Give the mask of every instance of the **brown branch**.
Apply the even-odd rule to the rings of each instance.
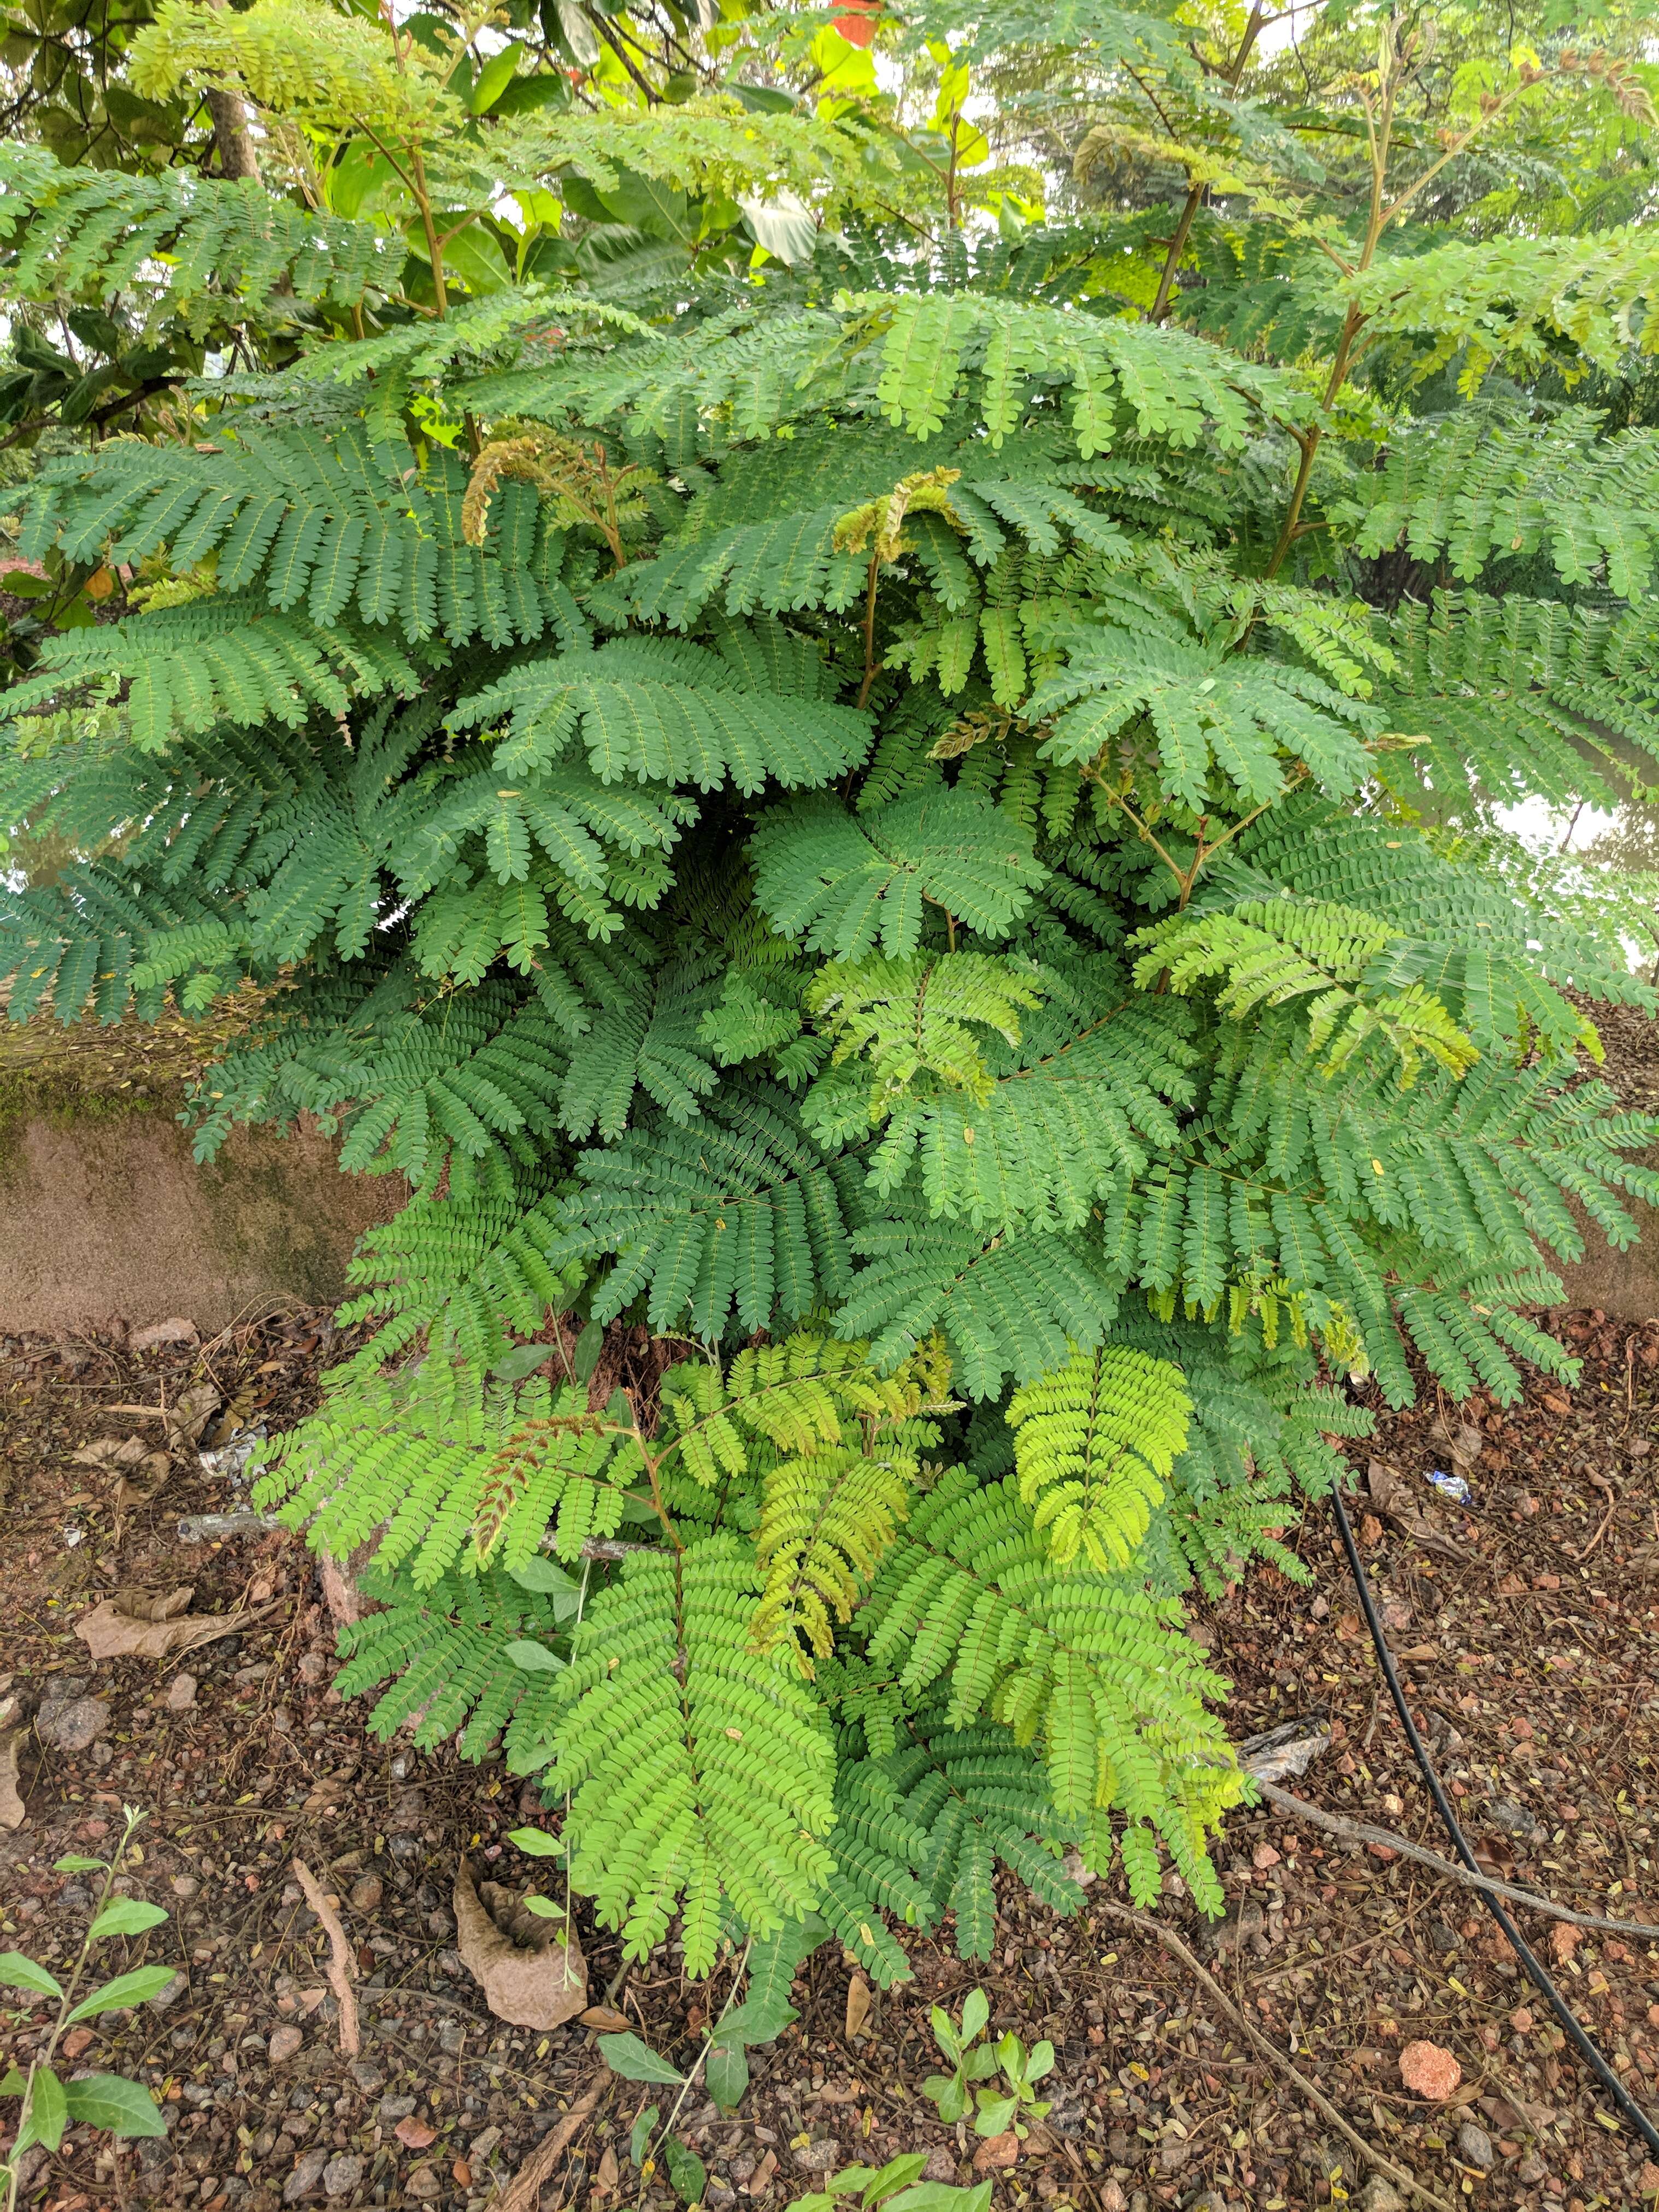
[[[596,2109],[612,2078],[607,2068],[553,2128],[522,2167],[495,2206],[495,2212],[536,2212],[541,2191],[563,2154]]]
[[[357,2007],[349,1972],[353,1955],[337,1911],[330,1905],[317,1880],[304,1862],[296,1857],[290,1863],[311,1910],[315,1913],[327,1936],[331,1949],[326,1975],[339,2007],[338,2033],[341,2051],[348,2057],[355,2057],[361,2051],[361,2036]]]
[[[1157,1920],[1107,1899],[1096,1909],[1152,1938],[1188,1968],[1212,2000],[1260,2052],[1286,2075],[1366,2162],[1434,2212],[1454,2212],[1451,2203],[1418,2181],[1408,2170],[1395,2164],[1359,2135],[1338,2110],[1273,2042],[1262,2035],[1176,1935]]]
[[[1254,1785],[1275,1808],[1356,1847],[1376,1844],[1433,1869],[1437,1875],[1583,1928],[1632,1936],[1650,1943],[1659,1939],[1659,1926],[1583,1912],[1526,1888],[1468,1869],[1392,1831],[1369,1824],[1353,1821],[1258,1778]]]
[[[1158,323],[1168,311],[1172,297],[1176,271],[1194,222],[1207,187],[1204,183],[1194,183],[1190,188],[1161,273],[1157,295],[1146,319]],[[1253,46],[1264,22],[1261,0],[1255,0],[1237,52],[1222,77],[1231,90],[1236,91]]]

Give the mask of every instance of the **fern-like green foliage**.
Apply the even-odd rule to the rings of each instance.
[[[1191,1407],[1180,1368],[1126,1347],[1108,1345],[1016,1391],[1008,1406],[1007,1420],[1016,1431],[1015,1454],[1022,1496],[1058,1565],[1070,1567],[1081,1553],[1103,1574],[1128,1565],[1139,1550],[1166,1479],[1186,1443]]]
[[[52,301],[85,288],[107,299],[129,288],[156,293],[199,328],[223,315],[226,306],[292,316],[319,300],[349,306],[372,286],[393,289],[404,258],[403,242],[390,228],[368,222],[317,215],[268,194],[250,180],[216,183],[177,169],[140,177],[101,167],[64,167],[40,148],[15,143],[0,150],[0,234],[15,246],[7,284],[16,298]]]
[[[949,1926],[964,1957],[991,1954],[1000,1869],[1058,1911],[1079,1906],[1067,1853],[1152,1902],[1169,1866],[1218,1910],[1208,1844],[1245,1789],[1184,1604],[1269,1560],[1295,1580],[1297,1515],[1344,1476],[1343,1443],[1424,1386],[1512,1402],[1528,1367],[1573,1371],[1542,1319],[1589,1234],[1627,1243],[1656,1130],[1595,1081],[1597,1004],[1654,1006],[1608,905],[1517,850],[1505,808],[1613,799],[1659,755],[1658,473],[1635,355],[1659,254],[1638,228],[1460,228],[1461,151],[1368,237],[1363,125],[1350,54],[1319,111],[1217,99],[1206,37],[1126,9],[886,10],[877,27],[898,71],[1006,61],[1031,142],[1085,143],[1079,221],[1036,220],[1035,182],[961,140],[962,115],[906,135],[853,46],[774,117],[736,16],[712,78],[636,109],[621,60],[588,106],[512,46],[476,71],[434,31],[265,0],[241,12],[170,0],[139,56],[158,97],[240,84],[283,148],[343,143],[298,202],[253,182],[58,169],[28,147],[0,161],[0,252],[26,305],[99,290],[127,317],[254,332],[138,435],[60,434],[15,497],[22,552],[77,616],[28,638],[0,713],[0,818],[20,861],[0,885],[0,970],[14,1020],[258,1007],[193,1101],[204,1157],[239,1122],[319,1123],[349,1171],[406,1178],[410,1201],[360,1246],[343,1317],[371,1326],[309,1419],[270,1446],[258,1497],[334,1556],[367,1547],[380,1610],[349,1631],[345,1688],[377,1693],[374,1726],[492,1748],[544,1790],[574,1887],[640,1959],[677,1934],[695,1974],[738,1931],[763,2008],[827,1931],[884,1983],[907,1973],[902,1929]],[[1643,130],[1639,81],[1605,56],[1586,94]],[[1158,144],[1120,111],[1150,82],[1171,121]],[[1540,82],[1498,91],[1474,129],[1551,97]],[[796,82],[791,33],[763,66]]]
[[[832,1864],[824,1838],[832,1824],[833,1747],[824,1714],[783,1658],[757,1658],[749,1632],[759,1580],[751,1549],[730,1535],[714,1534],[669,1556],[635,1556],[617,1584],[596,1598],[562,1670],[534,1719],[521,1707],[510,1739],[510,1761],[519,1772],[538,1771],[551,1756],[550,1788],[568,1792],[582,1844],[572,1859],[572,1883],[594,1898],[603,1923],[623,1929],[628,1956],[645,1958],[679,1909],[688,1971],[706,1973],[716,1958],[722,1893],[761,1936],[814,1906]]]

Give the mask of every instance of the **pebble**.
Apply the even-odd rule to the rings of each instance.
[[[372,2094],[383,2087],[385,2076],[371,2061],[360,2058],[351,2061],[348,2069],[355,2084],[366,2094]]]
[[[348,1902],[352,1911],[362,1914],[373,1913],[380,1907],[383,1894],[383,1884],[377,1875],[367,1873],[354,1882],[349,1893]]]
[[[112,1726],[112,1715],[107,1701],[85,1696],[65,1705],[44,1705],[36,1719],[36,1733],[40,1739],[72,1754],[87,1749]]]
[[[1358,2212],[1407,2212],[1406,2200],[1386,2178],[1379,2175],[1372,2177],[1356,2201]]]
[[[794,2161],[798,2168],[806,2172],[819,2173],[833,2172],[841,2163],[841,2148],[838,2140],[831,2136],[811,2142],[794,2150]]]
[[[957,2160],[952,2152],[943,2147],[936,2147],[929,2154],[921,2179],[925,2181],[954,2185],[957,2179]]]
[[[1458,2155],[1466,2164],[1484,2172],[1491,2170],[1495,2162],[1495,2149],[1487,2132],[1472,2121],[1465,2120],[1458,2128],[1455,2142]]]
[[[301,2202],[316,2188],[330,2160],[331,2154],[327,2148],[318,2148],[304,2153],[297,2161],[283,2188],[283,2200],[285,2204],[295,2204]]]
[[[357,2190],[364,2170],[364,2159],[359,2155],[342,2154],[331,2159],[323,2169],[321,2177],[325,2195],[331,2199],[346,2197]]]
[[[269,2039],[267,2056],[271,2065],[282,2064],[297,2054],[304,2042],[303,2033],[299,2028],[291,2025],[282,2025],[273,2030]]]
[[[380,2126],[390,2127],[415,2111],[416,2100],[413,2095],[382,2096],[377,2109],[376,2118]]]
[[[185,1975],[180,1972],[153,1997],[148,2000],[146,2008],[154,2012],[161,2013],[170,2008],[185,1991],[186,1986]]]
[[[199,1892],[201,1886],[199,1880],[192,1875],[179,1875],[172,1878],[170,1886],[174,1894],[184,1899],[194,1898]]]
[[[405,2195],[421,2201],[429,2201],[441,2196],[442,2183],[435,2169],[430,2164],[417,2168],[406,2178],[404,2185]]]
[[[493,2124],[485,2127],[473,2137],[469,2148],[469,2158],[479,2161],[487,2160],[501,2141],[502,2132],[500,2127]]]
[[[1493,1824],[1506,1832],[1523,1840],[1534,1840],[1545,1833],[1535,1816],[1524,1806],[1513,1801],[1500,1799],[1492,1802],[1489,1808],[1489,1816]]]
[[[236,1686],[247,1686],[263,1680],[270,1671],[270,1662],[258,1661],[237,1670],[232,1678]]]
[[[1401,2052],[1398,2063],[1403,2086],[1427,2101],[1439,2103],[1450,2097],[1460,2085],[1463,2075],[1460,2063],[1449,2050],[1425,2039],[1409,2043]]]
[[[198,1679],[186,1671],[177,1675],[167,1686],[164,1701],[167,1709],[175,1711],[188,1711],[195,1705],[198,1689]]]

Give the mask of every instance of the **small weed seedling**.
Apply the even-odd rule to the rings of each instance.
[[[994,2186],[989,2179],[970,2188],[921,2179],[927,2154],[902,2154],[878,2170],[854,2165],[828,2179],[822,2190],[794,2199],[786,2212],[986,2212]]]
[[[941,2119],[950,2125],[969,2116],[969,2086],[1000,2075],[1003,2087],[973,2089],[975,2132],[986,2138],[1000,2135],[1012,2127],[1022,2140],[1027,2135],[1026,2120],[1042,2118],[1051,2107],[1036,2097],[1035,2084],[1051,2070],[1055,2061],[1052,2044],[1042,2040],[1028,2051],[1021,2039],[1010,2031],[994,2045],[981,2041],[990,2016],[985,1991],[976,1988],[966,1997],[959,2030],[940,2007],[933,2008],[931,2019],[937,2042],[952,2073],[929,2076],[922,2085],[924,2094],[936,2105]]]
[[[15,2212],[21,2177],[22,2154],[37,2143],[55,2153],[69,2125],[78,2123],[105,2130],[118,2137],[161,2136],[167,2132],[162,2117],[145,2087],[118,2075],[95,2074],[64,2081],[52,2065],[60,2040],[70,2027],[96,2015],[141,2005],[159,1994],[173,1979],[174,1968],[147,1965],[120,1974],[76,2001],[93,1947],[111,1937],[139,1935],[167,1919],[165,1909],[141,1899],[111,1893],[143,1814],[126,1807],[125,1831],[112,1856],[107,1861],[72,1854],[55,1862],[56,1871],[102,1873],[97,1907],[64,1986],[46,1967],[17,1951],[0,1953],[0,1984],[57,2000],[58,2014],[45,2042],[24,2073],[14,2065],[0,2081],[0,2096],[21,2098],[16,2136],[0,2172],[5,2212]]]

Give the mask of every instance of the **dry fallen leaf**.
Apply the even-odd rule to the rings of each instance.
[[[113,1496],[114,1512],[118,1528],[126,1515],[137,1506],[149,1502],[160,1491],[171,1472],[172,1460],[166,1451],[146,1454],[137,1465],[135,1476],[122,1475],[118,1478]]]
[[[436,2130],[411,2114],[398,2121],[392,2132],[407,2148],[416,2150],[426,2148],[436,2139]]]
[[[537,2029],[550,2029],[581,2013],[587,2006],[587,1971],[573,1929],[530,1913],[518,1893],[489,1881],[477,1888],[465,1858],[457,1873],[453,1903],[457,1925],[457,1947],[462,1961],[481,1985],[491,2013],[510,2024]]]
[[[124,1468],[136,1466],[145,1458],[147,1448],[141,1438],[131,1437],[125,1438],[102,1437],[86,1444],[72,1455],[70,1465],[96,1468]]]
[[[15,1728],[0,1735],[0,1826],[14,1829],[22,1825],[27,1816],[18,1784],[18,1762],[24,1731]]]
[[[607,2145],[601,2157],[595,2176],[594,2193],[596,2197],[600,2191],[610,2193],[617,2189],[620,2170],[614,2146]]]
[[[165,1595],[154,1594],[136,1587],[125,1586],[116,1589],[112,1601],[119,1612],[140,1622],[155,1623],[173,1620],[186,1613],[194,1586],[181,1586]]]
[[[195,1446],[221,1402],[220,1393],[210,1382],[201,1382],[185,1390],[173,1406],[161,1409],[161,1417],[169,1443],[179,1449]]]
[[[1367,1486],[1372,1503],[1381,1513],[1389,1513],[1402,1486],[1399,1471],[1391,1463],[1376,1457],[1369,1460],[1367,1473]]]
[[[1442,1415],[1429,1429],[1427,1441],[1451,1457],[1455,1470],[1466,1474],[1473,1468],[1484,1449],[1486,1439],[1481,1431],[1471,1422],[1462,1421],[1454,1425]]]
[[[973,2160],[974,2170],[981,2174],[1012,2167],[1018,2158],[1020,2148],[1018,2140],[1012,2129],[980,2143]]]
[[[581,2024],[601,2033],[630,2033],[632,2024],[627,2016],[603,2003],[587,2007],[578,2015]]]
[[[232,1632],[241,1632],[272,1609],[214,1615],[186,1616],[192,1586],[185,1586],[164,1595],[132,1589],[121,1589],[76,1622],[76,1629],[94,1661],[131,1655],[160,1660],[214,1641]]]
[[[872,2008],[872,2001],[870,1987],[862,1974],[854,1972],[849,1982],[845,2008],[845,2036],[849,2040],[864,2034]]]

